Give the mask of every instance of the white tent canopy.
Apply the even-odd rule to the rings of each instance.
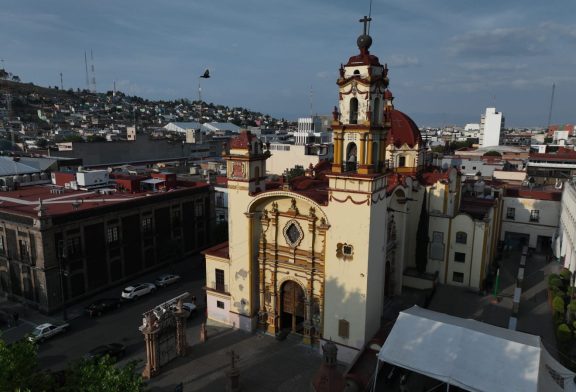
[[[541,344],[539,337],[494,326],[473,320],[454,317],[415,306],[401,313],[378,355],[378,359],[470,391],[496,392],[500,391],[537,392],[576,391],[573,379],[575,374],[562,366],[549,355]]]

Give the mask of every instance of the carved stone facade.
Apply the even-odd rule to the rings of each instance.
[[[300,211],[295,198],[263,200],[261,206],[260,222],[261,232],[258,249],[260,308],[259,313],[259,327],[272,334],[284,329],[302,333],[306,342],[310,342],[320,335],[322,330],[326,233],[329,228],[324,219],[319,219],[314,205]],[[301,206],[305,203],[300,201]]]

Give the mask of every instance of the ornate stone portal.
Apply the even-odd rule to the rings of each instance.
[[[182,357],[187,355],[189,347],[187,343],[186,332],[186,320],[188,316],[188,312],[182,308],[183,299],[187,297],[188,293],[181,295],[173,307],[174,303],[165,303],[143,314],[143,323],[141,330],[144,336],[146,348],[146,364],[142,375],[145,379],[149,379],[159,374],[162,367],[176,357]]]
[[[262,209],[260,216],[261,233],[258,253],[260,298],[259,321],[259,328],[273,335],[283,330],[302,334],[305,343],[310,344],[322,334],[325,248],[326,232],[329,228],[324,218],[318,218],[316,209],[312,206],[304,206],[307,202],[298,202],[293,198],[286,198],[267,203]]]

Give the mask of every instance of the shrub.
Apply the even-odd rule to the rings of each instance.
[[[571,280],[571,278],[572,274],[570,270],[566,268],[563,268],[559,275],[562,280],[568,282],[568,284]]]
[[[564,323],[558,326],[556,336],[557,334],[558,343],[566,343],[570,341],[572,337],[572,333],[568,325]]]
[[[563,286],[563,282],[562,281],[558,275],[554,274],[553,276],[551,275],[548,280],[548,284],[549,288],[553,289],[554,288],[560,288]]]
[[[553,299],[552,303],[552,307],[555,312],[563,314],[565,309],[565,304],[563,298],[560,296],[555,296]]]

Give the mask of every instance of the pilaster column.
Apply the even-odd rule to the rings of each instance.
[[[366,161],[365,150],[365,145],[366,135],[367,134],[364,133],[360,134],[360,135],[358,163],[360,165],[364,165]]]
[[[366,164],[368,165],[372,165],[374,164],[373,159],[373,141],[372,136],[373,135],[369,134],[367,136],[367,159]]]

